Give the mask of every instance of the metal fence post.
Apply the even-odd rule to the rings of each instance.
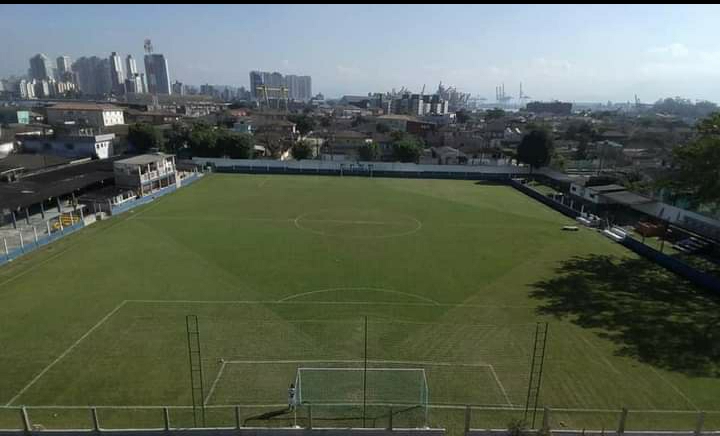
[[[34,237],[36,248],[39,245],[38,240],[37,230],[35,226],[33,226]]]
[[[704,424],[705,416],[705,412],[701,411],[698,414],[695,428],[694,433],[695,436],[699,436],[701,435]]]
[[[549,407],[545,407],[543,412],[542,433],[542,434],[547,435],[551,434],[550,433],[550,409]]]
[[[24,247],[24,242],[22,232],[23,231],[19,230],[20,242],[21,250],[23,253],[25,252]]]
[[[471,421],[471,407],[467,404],[465,411],[465,433],[469,432],[470,431]]]
[[[5,251],[6,259],[9,260],[9,251],[6,239],[3,239],[4,243],[4,247]]]
[[[626,421],[628,413],[628,409],[627,408],[623,408],[620,416],[617,433],[618,435],[619,436],[623,435],[625,431]]]
[[[387,430],[392,431],[393,429],[393,408],[394,407],[390,406],[389,411],[388,425]]]
[[[312,429],[312,405],[310,404],[308,404],[308,420],[307,429]]]
[[[100,429],[99,419],[96,407],[92,407],[91,409],[91,413],[93,424],[93,430],[99,433]]]
[[[170,418],[169,411],[168,407],[163,407],[164,423],[164,428],[167,432],[170,428]]]
[[[235,415],[236,429],[240,429],[242,427],[241,422],[240,406],[235,406]]]
[[[21,418],[23,422],[23,428],[26,434],[29,434],[31,430],[31,424],[27,411],[27,409],[23,406],[21,409]]]

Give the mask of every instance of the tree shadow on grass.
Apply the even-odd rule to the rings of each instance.
[[[610,339],[618,346],[616,354],[632,357],[657,367],[697,376],[720,377],[720,297],[695,286],[645,259],[622,259],[602,254],[571,258],[558,267],[554,278],[534,283],[531,297],[544,301],[537,311],[541,314],[569,320],[582,327],[602,329],[600,336]]]

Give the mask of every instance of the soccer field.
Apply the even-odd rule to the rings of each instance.
[[[613,428],[620,408],[629,407],[628,428],[693,429],[697,410],[707,410],[706,428],[720,429],[719,337],[716,330],[719,300],[633,254],[592,230],[560,231],[572,221],[509,187],[466,181],[299,176],[215,175],[128,213],[97,223],[0,269],[0,406],[30,406],[34,420],[48,428],[88,422],[86,411],[58,406],[191,406],[186,315],[198,316],[209,425],[232,425],[234,416],[218,406],[242,405],[244,416],[281,409],[299,368],[317,368],[302,391],[353,410],[358,404],[357,371],[319,371],[323,368],[362,368],[365,357],[379,380],[398,380],[394,391],[374,390],[368,401],[374,404],[417,401],[419,373],[427,383],[430,426],[462,428],[465,404],[516,410],[525,406],[536,322],[550,322],[539,404],[560,409],[553,414],[554,426]],[[143,412],[162,421],[158,411],[127,408],[100,412],[113,425],[137,425]],[[474,427],[499,427],[522,412],[482,410],[473,415]],[[0,428],[18,425],[16,410],[0,409]],[[187,414],[175,413],[174,420],[190,426]],[[416,370],[394,379],[391,369]],[[336,410],[329,406],[316,417],[331,417]]]

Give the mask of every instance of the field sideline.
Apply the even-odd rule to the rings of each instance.
[[[376,368],[424,368],[430,389],[430,402],[440,406],[485,405],[497,407],[524,406],[535,322],[551,322],[540,404],[558,408],[596,410],[627,408],[645,410],[720,411],[719,353],[712,332],[720,301],[591,230],[560,231],[570,220],[509,187],[466,181],[307,176],[215,174],[133,211],[96,224],[0,268],[0,406],[149,406],[190,404],[185,316],[194,313],[200,320],[206,388],[204,401],[209,405],[281,405],[298,366],[356,367],[363,357],[363,317],[368,316],[368,358]],[[615,425],[613,413],[568,413],[559,417],[566,426]],[[694,415],[670,414],[657,421],[665,428],[694,428]],[[706,429],[720,429],[720,414],[708,414]],[[650,425],[657,415],[638,417],[634,425]],[[64,418],[46,415],[44,425]],[[9,415],[0,409],[0,429]]]

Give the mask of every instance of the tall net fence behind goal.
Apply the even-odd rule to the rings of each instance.
[[[373,421],[390,419],[390,415],[412,427],[427,426],[429,397],[429,390],[425,370],[420,368],[343,367],[301,368],[297,369],[296,382],[297,392],[295,402],[297,406],[311,407],[322,415],[331,416],[335,419]]]
[[[423,368],[353,368],[298,368],[296,382],[298,404],[312,404],[330,406],[386,405],[415,406],[425,407],[429,402],[429,394],[426,376]]]

